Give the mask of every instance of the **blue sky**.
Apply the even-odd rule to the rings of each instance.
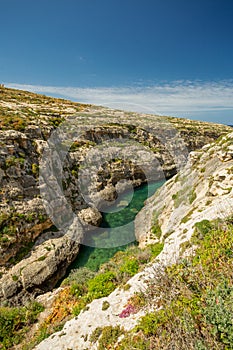
[[[9,86],[70,98],[77,101],[106,105],[112,107],[187,117],[233,124],[233,0],[227,0],[101,0],[42,0],[38,1],[18,0],[1,1],[0,24],[0,80]]]

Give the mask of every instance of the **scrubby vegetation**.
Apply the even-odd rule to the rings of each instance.
[[[81,104],[72,102],[67,100],[50,97],[29,92],[6,88],[0,88],[0,95],[1,99],[0,108],[0,130],[7,130],[11,129],[22,132],[26,129],[27,126],[33,124],[42,126],[46,120],[50,126],[56,127],[63,121],[65,116],[74,114],[85,109],[88,105]]]
[[[6,249],[10,245],[19,241],[18,232],[18,227],[25,225],[25,231],[30,229],[28,228],[34,226],[37,224],[45,222],[47,220],[47,216],[39,212],[32,212],[27,214],[20,213],[16,211],[13,206],[10,211],[6,212],[3,211],[0,215],[0,243],[1,247],[5,247]],[[18,250],[15,254],[9,261],[9,263],[14,264],[21,260],[30,250],[33,245],[33,241],[25,235],[24,239],[21,239],[21,244]],[[25,224],[29,224],[27,228]]]
[[[117,341],[117,340],[122,333],[123,335],[123,330],[118,326],[114,327],[110,326],[108,326],[101,328],[97,328],[93,333],[91,338],[93,342],[97,341],[99,338],[98,345],[98,350],[103,350],[110,349],[111,344]]]
[[[216,221],[211,223],[207,220],[197,223],[195,233],[192,238],[190,244],[199,245],[194,256],[183,260],[178,264],[161,271],[154,280],[148,281],[148,289],[145,296],[147,304],[160,309],[145,315],[133,332],[126,332],[123,340],[116,346],[116,350],[131,349],[148,349],[184,350],[188,349],[199,350],[206,350],[219,349],[228,350],[233,349],[233,272],[232,268],[233,258],[233,222],[232,218],[225,221]]]
[[[38,303],[34,302],[24,307],[11,308],[7,307],[0,307],[0,348],[3,350],[7,349],[21,342],[23,337],[33,324],[37,321],[38,315],[44,308]]]
[[[151,261],[163,250],[163,244],[158,243],[154,245],[149,246],[143,250],[140,249],[136,246],[130,246],[124,251],[119,251],[107,262],[103,264],[97,272],[93,272],[85,267],[77,269],[70,273],[68,278],[63,281],[62,285],[64,288],[60,293],[53,305],[52,311],[45,321],[40,326],[31,343],[25,345],[24,349],[32,349],[36,344],[63,327],[64,322],[73,316],[77,316],[82,310],[85,311],[88,303],[95,299],[107,296],[117,287],[121,287],[126,289],[131,287],[126,283],[130,278]],[[104,303],[102,308],[106,310],[110,305]],[[134,304],[138,303],[135,296]]]

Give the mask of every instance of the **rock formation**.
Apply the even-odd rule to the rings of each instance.
[[[94,342],[90,336],[98,327],[115,326],[123,327],[126,331],[131,329],[135,326],[146,311],[142,309],[137,313],[129,314],[127,318],[118,317],[133,294],[145,290],[145,281],[151,279],[163,267],[175,263],[181,257],[189,254],[193,251],[180,249],[182,243],[190,240],[194,230],[194,224],[205,219],[210,220],[232,216],[233,208],[233,132],[221,138],[217,142],[205,145],[202,149],[191,153],[187,163],[180,173],[168,181],[148,200],[146,205],[136,218],[136,236],[142,246],[158,241],[164,241],[164,248],[154,263],[128,281],[129,289],[125,290],[119,288],[106,297],[93,301],[76,317],[66,323],[62,331],[56,333],[36,346],[35,350],[61,349],[73,349],[81,350],[98,348],[98,338]],[[104,302],[110,306],[105,311],[102,306]]]
[[[228,132],[230,128],[226,126],[182,119],[117,111],[101,107],[88,106],[11,89],[0,89],[1,100],[0,105],[0,187],[0,266],[2,275],[0,293],[1,303],[6,301],[12,304],[20,304],[28,298],[52,289],[64,274],[67,268],[77,255],[82,237],[86,234],[87,224],[99,225],[101,221],[101,208],[113,201],[119,192],[129,185],[138,186],[147,181],[172,177],[187,161],[187,156],[189,152],[200,148]],[[213,177],[213,185],[209,190],[213,197],[219,193],[227,194],[227,187],[218,188]],[[64,225],[70,226],[79,217],[81,218],[75,238]],[[151,230],[147,223],[147,230],[137,231],[137,238],[142,241],[141,235]],[[53,157],[43,160],[46,148],[50,150]],[[42,181],[46,175],[43,169],[52,170],[51,176]],[[158,217],[159,225],[165,231],[165,223]],[[54,217],[59,218],[58,227],[54,228]],[[230,157],[223,152],[218,157]],[[128,180],[127,184],[122,185],[121,180]],[[49,193],[53,197],[45,197]],[[69,206],[69,213],[65,210]]]

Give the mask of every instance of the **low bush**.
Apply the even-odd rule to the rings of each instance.
[[[102,310],[105,311],[110,307],[110,305],[108,301],[104,301],[102,304]]]
[[[0,348],[4,350],[16,345],[21,342],[25,334],[30,328],[32,324],[36,321],[38,316],[44,309],[42,305],[36,302],[32,302],[29,306],[25,307],[12,308],[8,307],[0,307]]]
[[[99,350],[103,350],[110,349],[111,344],[115,343],[121,334],[123,334],[123,330],[118,326],[114,327],[110,326],[107,326],[102,328],[100,327],[96,328],[93,332],[90,337],[90,341],[94,343],[96,343],[98,340],[98,345],[97,349]]]
[[[134,258],[129,258],[121,265],[120,270],[120,272],[125,273],[130,277],[134,275],[138,272],[139,268],[139,262]]]
[[[189,195],[189,203],[192,204],[196,198],[197,196],[195,190],[192,190],[190,194]]]
[[[64,279],[61,285],[63,286],[70,285],[73,283],[77,283],[81,284],[86,285],[89,280],[93,278],[96,274],[96,273],[85,267],[81,267],[77,269],[75,269],[70,272],[68,277]]]
[[[105,350],[109,348],[109,345],[117,341],[117,340],[122,333],[120,326],[113,327],[111,326],[107,326],[102,329],[102,333],[100,339],[99,338],[98,350]]]
[[[79,297],[83,295],[86,291],[85,285],[84,285],[80,283],[75,283],[75,282],[71,285],[70,290],[71,295]]]
[[[157,239],[160,239],[162,233],[161,228],[158,223],[158,220],[156,220],[153,224],[151,228],[151,232],[155,235]]]
[[[108,272],[102,273],[97,275],[92,279],[88,282],[88,292],[92,300],[93,299],[100,298],[108,295],[115,289],[116,285],[116,274],[110,271]]]

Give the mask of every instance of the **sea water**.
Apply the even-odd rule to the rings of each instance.
[[[99,237],[96,237],[96,233],[90,234],[90,245],[81,245],[79,253],[76,259],[69,268],[69,271],[82,267],[86,267],[94,271],[98,270],[101,264],[107,261],[118,251],[124,251],[129,245],[136,244],[134,232],[134,220],[136,215],[143,207],[146,199],[156,192],[156,190],[166,181],[157,182],[146,184],[134,189],[133,196],[131,192],[125,192],[119,196],[112,206],[108,207],[108,211],[103,214],[103,220],[101,226],[103,228],[102,236],[106,236],[108,248],[103,247],[98,247],[98,243]],[[117,245],[117,241],[123,241],[119,237],[119,235],[128,237],[128,243],[123,245]],[[112,242],[112,246],[109,246],[109,242]],[[105,242],[103,238],[101,242]],[[117,237],[115,236],[117,231]]]

